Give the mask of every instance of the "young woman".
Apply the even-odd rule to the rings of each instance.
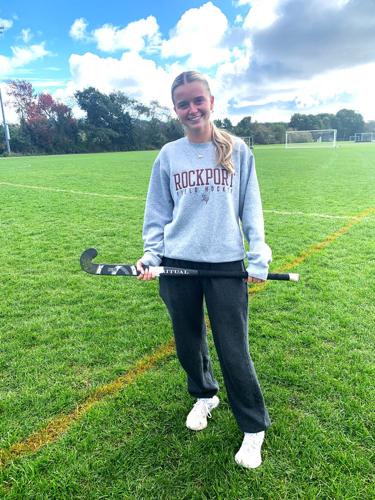
[[[185,130],[186,137],[167,144],[162,148],[153,166],[146,204],[143,232],[144,254],[136,265],[141,274],[138,279],[148,280],[154,277],[147,266],[163,265],[199,269],[245,271],[243,234],[249,243],[247,272],[249,276],[247,282],[260,282],[266,279],[271,252],[264,240],[263,214],[253,155],[244,142],[215,127],[211,120],[214,103],[207,80],[200,73],[189,71],[179,75],[172,84],[172,98],[175,111]],[[248,295],[247,284],[244,280],[228,278],[160,277],[160,294],[168,309],[172,321],[178,358],[187,375],[188,392],[197,399],[186,420],[186,427],[196,431],[204,429],[213,409],[219,406],[218,385],[214,377],[208,351],[204,317],[204,301],[207,308],[215,344],[231,408],[240,428],[244,433],[243,443],[235,457],[236,462],[244,467],[255,468],[261,464],[261,448],[265,431],[270,422],[248,348]]]

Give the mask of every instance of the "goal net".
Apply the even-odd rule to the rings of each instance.
[[[336,141],[337,129],[323,129],[321,130],[315,130],[293,131],[286,131],[286,135],[285,148],[311,147],[336,147]]]
[[[375,142],[375,132],[368,132],[364,133],[356,133],[354,137],[354,142]]]

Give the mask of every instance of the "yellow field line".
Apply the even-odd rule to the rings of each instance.
[[[137,196],[133,196],[119,195],[113,194],[113,195],[101,193],[89,192],[70,190],[50,187],[44,186],[40,186],[23,184],[19,184],[7,182],[0,182],[0,185],[22,188],[39,190],[43,190],[53,192],[73,194],[79,195],[100,197],[113,199],[136,200],[144,200],[146,197]]]
[[[311,245],[308,249],[304,251],[292,261],[283,265],[274,272],[281,273],[286,272],[291,270],[306,260],[307,258],[325,248],[339,237],[346,233],[355,225],[362,221],[366,217],[375,212],[375,207],[371,207],[364,210],[351,218],[351,219],[347,224],[328,236],[321,242]],[[254,285],[249,289],[249,293],[252,294],[256,293],[265,287],[270,282],[265,282],[261,284]]]
[[[174,341],[170,341],[156,350],[155,352],[140,359],[129,371],[112,382],[99,387],[84,401],[80,404],[70,413],[57,416],[45,427],[33,433],[26,439],[13,445],[8,449],[0,449],[0,466],[3,467],[10,461],[22,456],[33,453],[45,446],[57,440],[62,434],[68,430],[71,425],[82,417],[95,405],[106,396],[115,394],[126,386],[134,382],[140,376],[152,368],[158,362],[166,358],[174,352]]]
[[[366,209],[359,213],[350,220],[347,224],[328,236],[322,241],[311,246],[305,251],[298,256],[291,262],[286,264],[279,268],[277,272],[284,272],[292,269],[299,264],[306,260],[307,258],[325,248],[326,247],[338,238],[349,231],[352,227],[362,221],[366,217],[375,212],[375,207],[371,207]]]
[[[140,376],[149,370],[159,361],[166,358],[174,352],[174,342],[170,341],[156,350],[153,354],[145,356],[138,361],[132,369],[112,382],[104,385],[96,389],[85,401],[80,404],[70,413],[57,416],[45,427],[33,433],[26,439],[13,445],[8,449],[0,449],[0,466],[3,467],[9,462],[15,459],[28,454],[35,453],[43,447],[57,440],[65,432],[69,429],[71,425],[85,415],[89,410],[106,396],[115,394],[126,386],[132,383]],[[313,245],[303,252],[291,262],[286,264],[277,270],[277,272],[284,272],[290,270],[305,260],[312,255],[318,252],[347,232],[367,216],[375,211],[375,207],[371,207],[361,212],[356,216],[347,224],[327,237],[321,242]],[[262,290],[267,283],[253,286],[248,292],[254,294]]]

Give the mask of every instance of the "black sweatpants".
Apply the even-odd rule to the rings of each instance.
[[[160,277],[160,294],[168,309],[172,321],[178,358],[187,375],[189,393],[195,398],[209,398],[215,395],[219,388],[213,374],[207,343],[204,315],[204,299],[207,307],[215,345],[220,363],[229,400],[235,417],[242,432],[258,432],[264,430],[271,424],[248,348],[248,295],[247,284],[242,279],[220,278],[174,277]],[[209,264],[164,258],[161,265],[199,269],[245,271],[243,261]]]

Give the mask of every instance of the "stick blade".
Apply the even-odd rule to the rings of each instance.
[[[97,250],[94,248],[89,248],[84,251],[81,255],[80,260],[80,264],[83,271],[90,274],[96,275],[119,276],[137,276],[138,272],[137,271],[136,266],[132,265],[122,264],[96,264],[92,262],[98,254]]]
[[[97,250],[94,248],[89,248],[84,251],[81,255],[80,259],[80,263],[81,269],[87,273],[92,274],[96,274],[98,266],[97,265],[92,263],[92,261],[98,254]]]

